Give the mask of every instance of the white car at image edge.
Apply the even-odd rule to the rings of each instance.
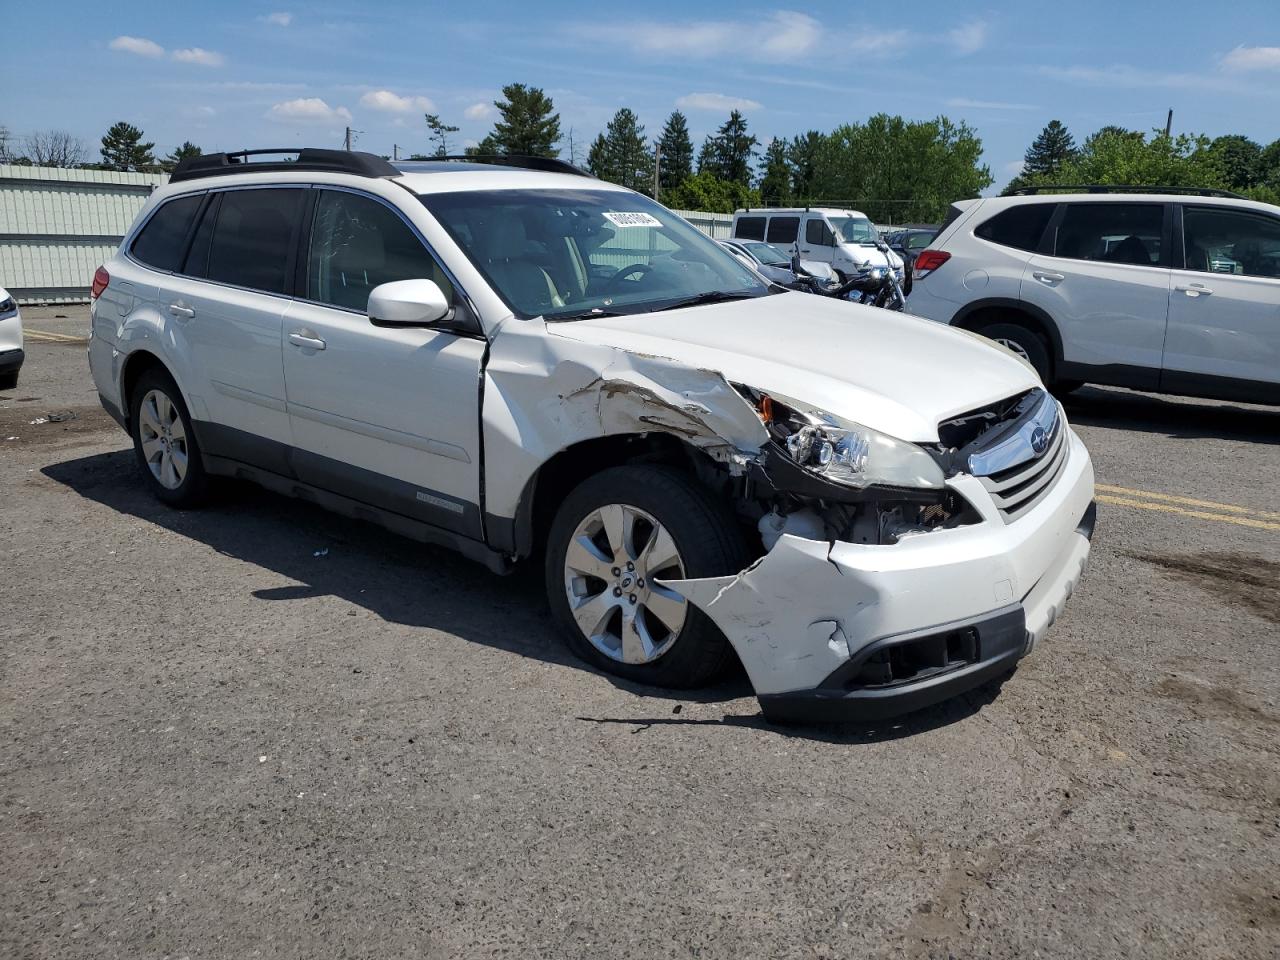
[[[13,389],[18,384],[19,373],[25,359],[22,321],[20,311],[16,301],[4,288],[0,288],[0,390]]]
[[[1094,523],[1092,462],[1061,409],[1022,359],[980,337],[905,315],[778,289],[655,201],[552,160],[388,162],[364,153],[305,149],[285,161],[219,153],[184,162],[147,203],[120,248],[94,278],[89,363],[104,406],[133,437],[141,478],[163,502],[195,506],[215,476],[237,476],[423,541],[448,545],[502,573],[524,559],[543,565],[549,605],[572,651],[602,671],[663,688],[706,685],[737,655],[768,717],[781,722],[882,717],[934,703],[1011,670],[1058,618],[1084,570]]]

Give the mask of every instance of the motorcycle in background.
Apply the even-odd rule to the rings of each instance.
[[[842,284],[837,277],[822,278],[807,270],[796,254],[792,261],[792,271],[796,276],[795,283],[787,285],[801,291],[896,311],[905,311],[906,295],[893,270],[883,266],[870,267],[860,271]],[[877,246],[887,253],[888,247],[880,240]]]

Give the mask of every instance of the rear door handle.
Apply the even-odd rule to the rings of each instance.
[[[1039,271],[1033,271],[1033,278],[1046,285],[1053,285],[1066,279],[1065,275],[1061,274]]]
[[[317,350],[324,350],[326,347],[326,342],[322,339],[311,335],[309,331],[295,331],[288,334],[289,342],[295,346],[302,348]]]
[[[172,316],[187,319],[192,319],[195,315],[194,309],[187,306],[180,301],[168,305],[168,311]]]
[[[1212,289],[1200,283],[1192,283],[1188,285],[1176,285],[1174,289],[1179,292],[1183,292],[1187,296],[1193,298],[1203,295],[1207,296],[1212,294]]]

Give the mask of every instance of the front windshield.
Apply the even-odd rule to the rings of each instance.
[[[776,246],[768,243],[755,241],[757,242],[747,242],[742,244],[753,256],[763,264],[776,266],[780,265],[784,266],[790,264],[790,258],[786,253]]]
[[[834,231],[841,237],[844,242],[860,244],[875,244],[878,239],[878,233],[870,220],[864,217],[830,217],[829,221]]]
[[[770,292],[769,286],[718,244],[663,207],[642,195],[624,191],[521,189],[424,194],[419,198],[518,317],[568,319],[594,315],[646,313],[691,301],[763,296]]]

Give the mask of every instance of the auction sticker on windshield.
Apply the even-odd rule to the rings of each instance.
[[[661,221],[648,213],[640,212],[606,212],[602,214],[608,221],[618,227],[662,227]]]

